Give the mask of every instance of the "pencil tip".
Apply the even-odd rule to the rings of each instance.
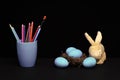
[[[9,25],[11,27],[12,27],[10,23]]]

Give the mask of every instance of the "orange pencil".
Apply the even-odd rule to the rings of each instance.
[[[30,32],[29,36],[30,42],[32,42],[32,38],[33,30],[33,22],[32,20],[30,28]]]

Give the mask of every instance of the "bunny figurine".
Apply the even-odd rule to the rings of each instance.
[[[97,64],[103,64],[106,59],[106,54],[105,49],[102,43],[101,44],[102,39],[102,35],[100,31],[98,31],[96,36],[95,41],[93,40],[87,32],[85,32],[85,36],[87,40],[88,40],[91,45],[89,48],[89,56],[90,56],[94,57],[97,61]]]

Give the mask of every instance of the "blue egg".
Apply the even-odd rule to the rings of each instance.
[[[78,58],[82,56],[82,51],[78,49],[75,49],[71,51],[68,53],[68,57],[69,56],[73,58]]]
[[[76,50],[76,48],[74,47],[69,47],[66,49],[66,53],[69,54],[72,50]]]
[[[69,64],[68,60],[63,57],[57,57],[54,61],[55,66],[62,68],[67,67]]]
[[[83,63],[83,66],[87,68],[94,67],[96,64],[96,59],[93,57],[88,57],[84,59],[82,65]]]

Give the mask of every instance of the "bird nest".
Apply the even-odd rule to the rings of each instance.
[[[86,54],[82,54],[82,56],[78,58],[74,58],[69,56],[65,53],[62,53],[61,56],[67,59],[71,66],[81,66],[84,59],[87,57]]]

